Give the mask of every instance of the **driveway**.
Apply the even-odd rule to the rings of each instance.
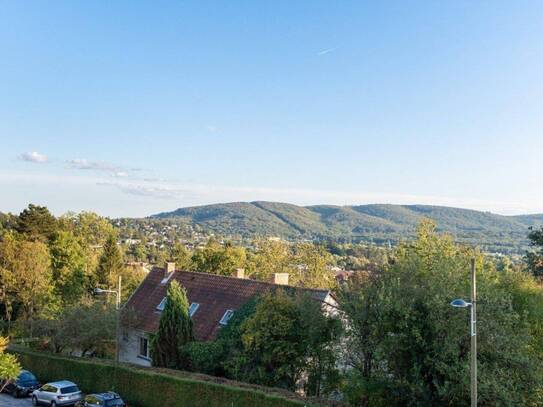
[[[32,403],[30,398],[26,398],[16,399],[6,394],[0,394],[0,406],[5,407],[28,407],[32,406]]]

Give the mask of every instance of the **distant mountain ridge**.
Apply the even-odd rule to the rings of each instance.
[[[380,244],[413,236],[419,223],[425,218],[436,220],[439,230],[451,233],[458,241],[479,245],[489,251],[508,252],[520,252],[527,247],[527,239],[528,227],[543,225],[543,214],[507,216],[473,210],[441,206],[377,204],[350,206],[321,205],[301,206],[285,203],[261,201],[253,202],[237,202],[180,208],[176,210],[153,215],[152,218],[172,218],[181,223],[197,225],[208,231],[224,236],[237,236],[247,238],[257,236],[277,236],[288,239],[331,239],[349,241],[365,241]]]

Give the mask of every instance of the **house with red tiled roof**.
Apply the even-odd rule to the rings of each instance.
[[[288,273],[275,273],[273,282],[265,282],[244,278],[244,270],[238,270],[235,276],[230,277],[206,273],[175,270],[175,263],[167,263],[165,268],[154,267],[125,305],[124,309],[135,315],[130,322],[122,325],[119,352],[119,360],[147,366],[151,365],[150,350],[150,336],[157,331],[169,284],[176,279],[186,290],[190,306],[189,312],[193,322],[193,331],[196,341],[211,341],[215,339],[221,327],[226,326],[229,320],[239,308],[253,298],[277,288],[285,288],[309,294],[313,298],[323,304],[323,310],[331,310],[335,305],[335,301],[328,290],[299,288],[288,286]]]

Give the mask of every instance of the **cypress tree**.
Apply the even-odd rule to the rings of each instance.
[[[151,342],[151,355],[154,366],[178,369],[186,368],[188,364],[187,359],[184,355],[183,348],[187,343],[193,340],[192,327],[192,323],[189,313],[189,306],[186,291],[175,279],[170,285],[167,292],[166,303],[161,316],[158,330]]]
[[[99,261],[98,267],[96,272],[97,284],[102,287],[106,288],[115,281],[113,281],[115,276],[119,275],[124,265],[123,260],[123,256],[117,245],[117,240],[114,234],[110,234],[104,244],[103,251]]]

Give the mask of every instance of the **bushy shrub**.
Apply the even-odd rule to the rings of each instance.
[[[186,355],[186,359],[190,361],[189,369],[194,372],[202,373],[215,376],[224,376],[224,370],[222,366],[222,362],[224,355],[224,349],[223,342],[218,341],[214,342],[191,342],[184,347],[184,351]]]

